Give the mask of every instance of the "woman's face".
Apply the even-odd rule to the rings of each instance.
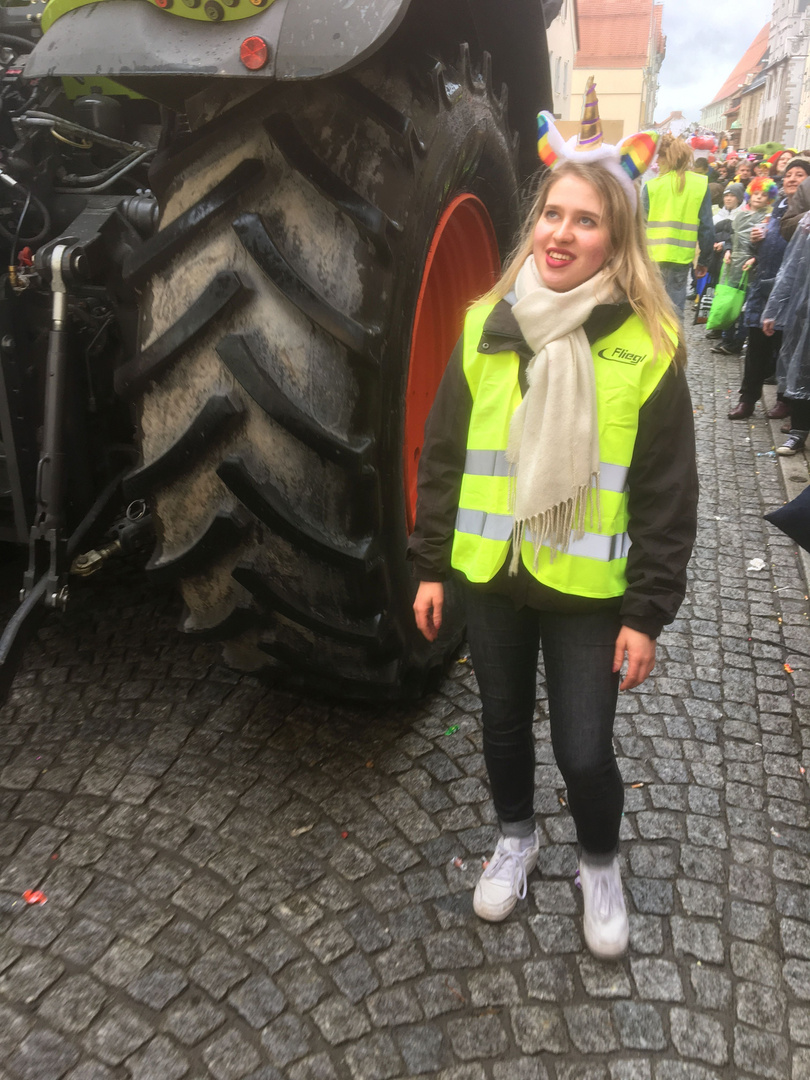
[[[786,169],[787,164],[791,159],[793,155],[789,151],[785,151],[777,160],[776,165],[777,172],[781,173]]]
[[[800,167],[794,166],[786,171],[783,181],[783,191],[785,195],[789,196],[793,195],[800,185],[806,179],[808,174]]]
[[[566,292],[577,287],[595,275],[604,265],[610,254],[609,230],[604,213],[602,199],[595,187],[581,178],[568,175],[554,182],[549,190],[546,203],[534,232],[533,253],[538,272],[544,284],[553,291]]]

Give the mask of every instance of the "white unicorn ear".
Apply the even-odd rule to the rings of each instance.
[[[659,136],[657,132],[652,130],[632,134],[618,146],[620,165],[631,180],[635,180],[647,170],[652,163],[656,153]]]
[[[553,167],[561,157],[567,157],[565,143],[554,122],[554,117],[549,113],[544,111],[539,113],[537,117],[538,135],[537,149],[540,161],[548,167]]]

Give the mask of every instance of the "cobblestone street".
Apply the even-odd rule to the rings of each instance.
[[[124,569],[81,585],[66,617],[46,622],[0,715],[0,1078],[19,1080],[172,1080],[213,1077],[217,1080],[374,1080],[426,1076],[449,1080],[808,1080],[810,1076],[810,834],[808,824],[810,637],[804,579],[795,546],[761,518],[786,498],[769,425],[759,407],[750,423],[729,423],[725,413],[738,388],[739,362],[712,356],[700,328],[691,331],[690,369],[701,473],[700,528],[688,597],[677,623],[662,634],[654,677],[620,699],[615,739],[626,790],[622,864],[631,920],[631,952],[620,964],[590,959],[581,938],[572,823],[551,754],[539,675],[537,801],[544,847],[526,899],[505,924],[483,924],[472,912],[471,889],[496,838],[485,782],[476,680],[463,657],[437,692],[416,707],[363,710],[289,695],[223,669],[216,650],[175,633],[180,605]],[[25,890],[42,890],[47,904],[25,904]],[[799,454],[787,470],[806,479],[806,460]]]

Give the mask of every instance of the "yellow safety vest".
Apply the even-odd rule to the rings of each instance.
[[[684,191],[677,191],[678,176],[674,171],[647,182],[649,209],[646,231],[648,252],[653,261],[682,264],[688,264],[692,262],[697,241],[699,211],[708,186],[708,178],[689,171],[684,174]]]
[[[662,356],[653,364],[651,338],[636,315],[631,315],[618,330],[595,341],[591,350],[594,364],[600,452],[600,521],[594,519],[593,507],[586,516],[585,533],[579,540],[572,537],[567,552],[552,554],[547,546],[541,547],[538,565],[534,570],[534,550],[530,535],[524,539],[521,552],[524,565],[542,584],[568,594],[603,598],[623,595],[627,585],[625,570],[629,547],[627,479],[637,434],[639,410],[667,370],[668,360]],[[450,564],[473,582],[491,581],[509,557],[514,520],[510,508],[510,468],[506,458],[510,420],[522,397],[518,381],[519,357],[515,351],[479,352],[478,347],[485,323],[494,305],[480,305],[469,311],[464,326],[463,367],[473,401]]]

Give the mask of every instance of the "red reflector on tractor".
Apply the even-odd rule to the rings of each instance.
[[[267,63],[268,57],[268,47],[266,42],[261,37],[255,36],[247,37],[241,44],[240,49],[240,60],[247,69],[252,70],[256,70],[260,69]]]

